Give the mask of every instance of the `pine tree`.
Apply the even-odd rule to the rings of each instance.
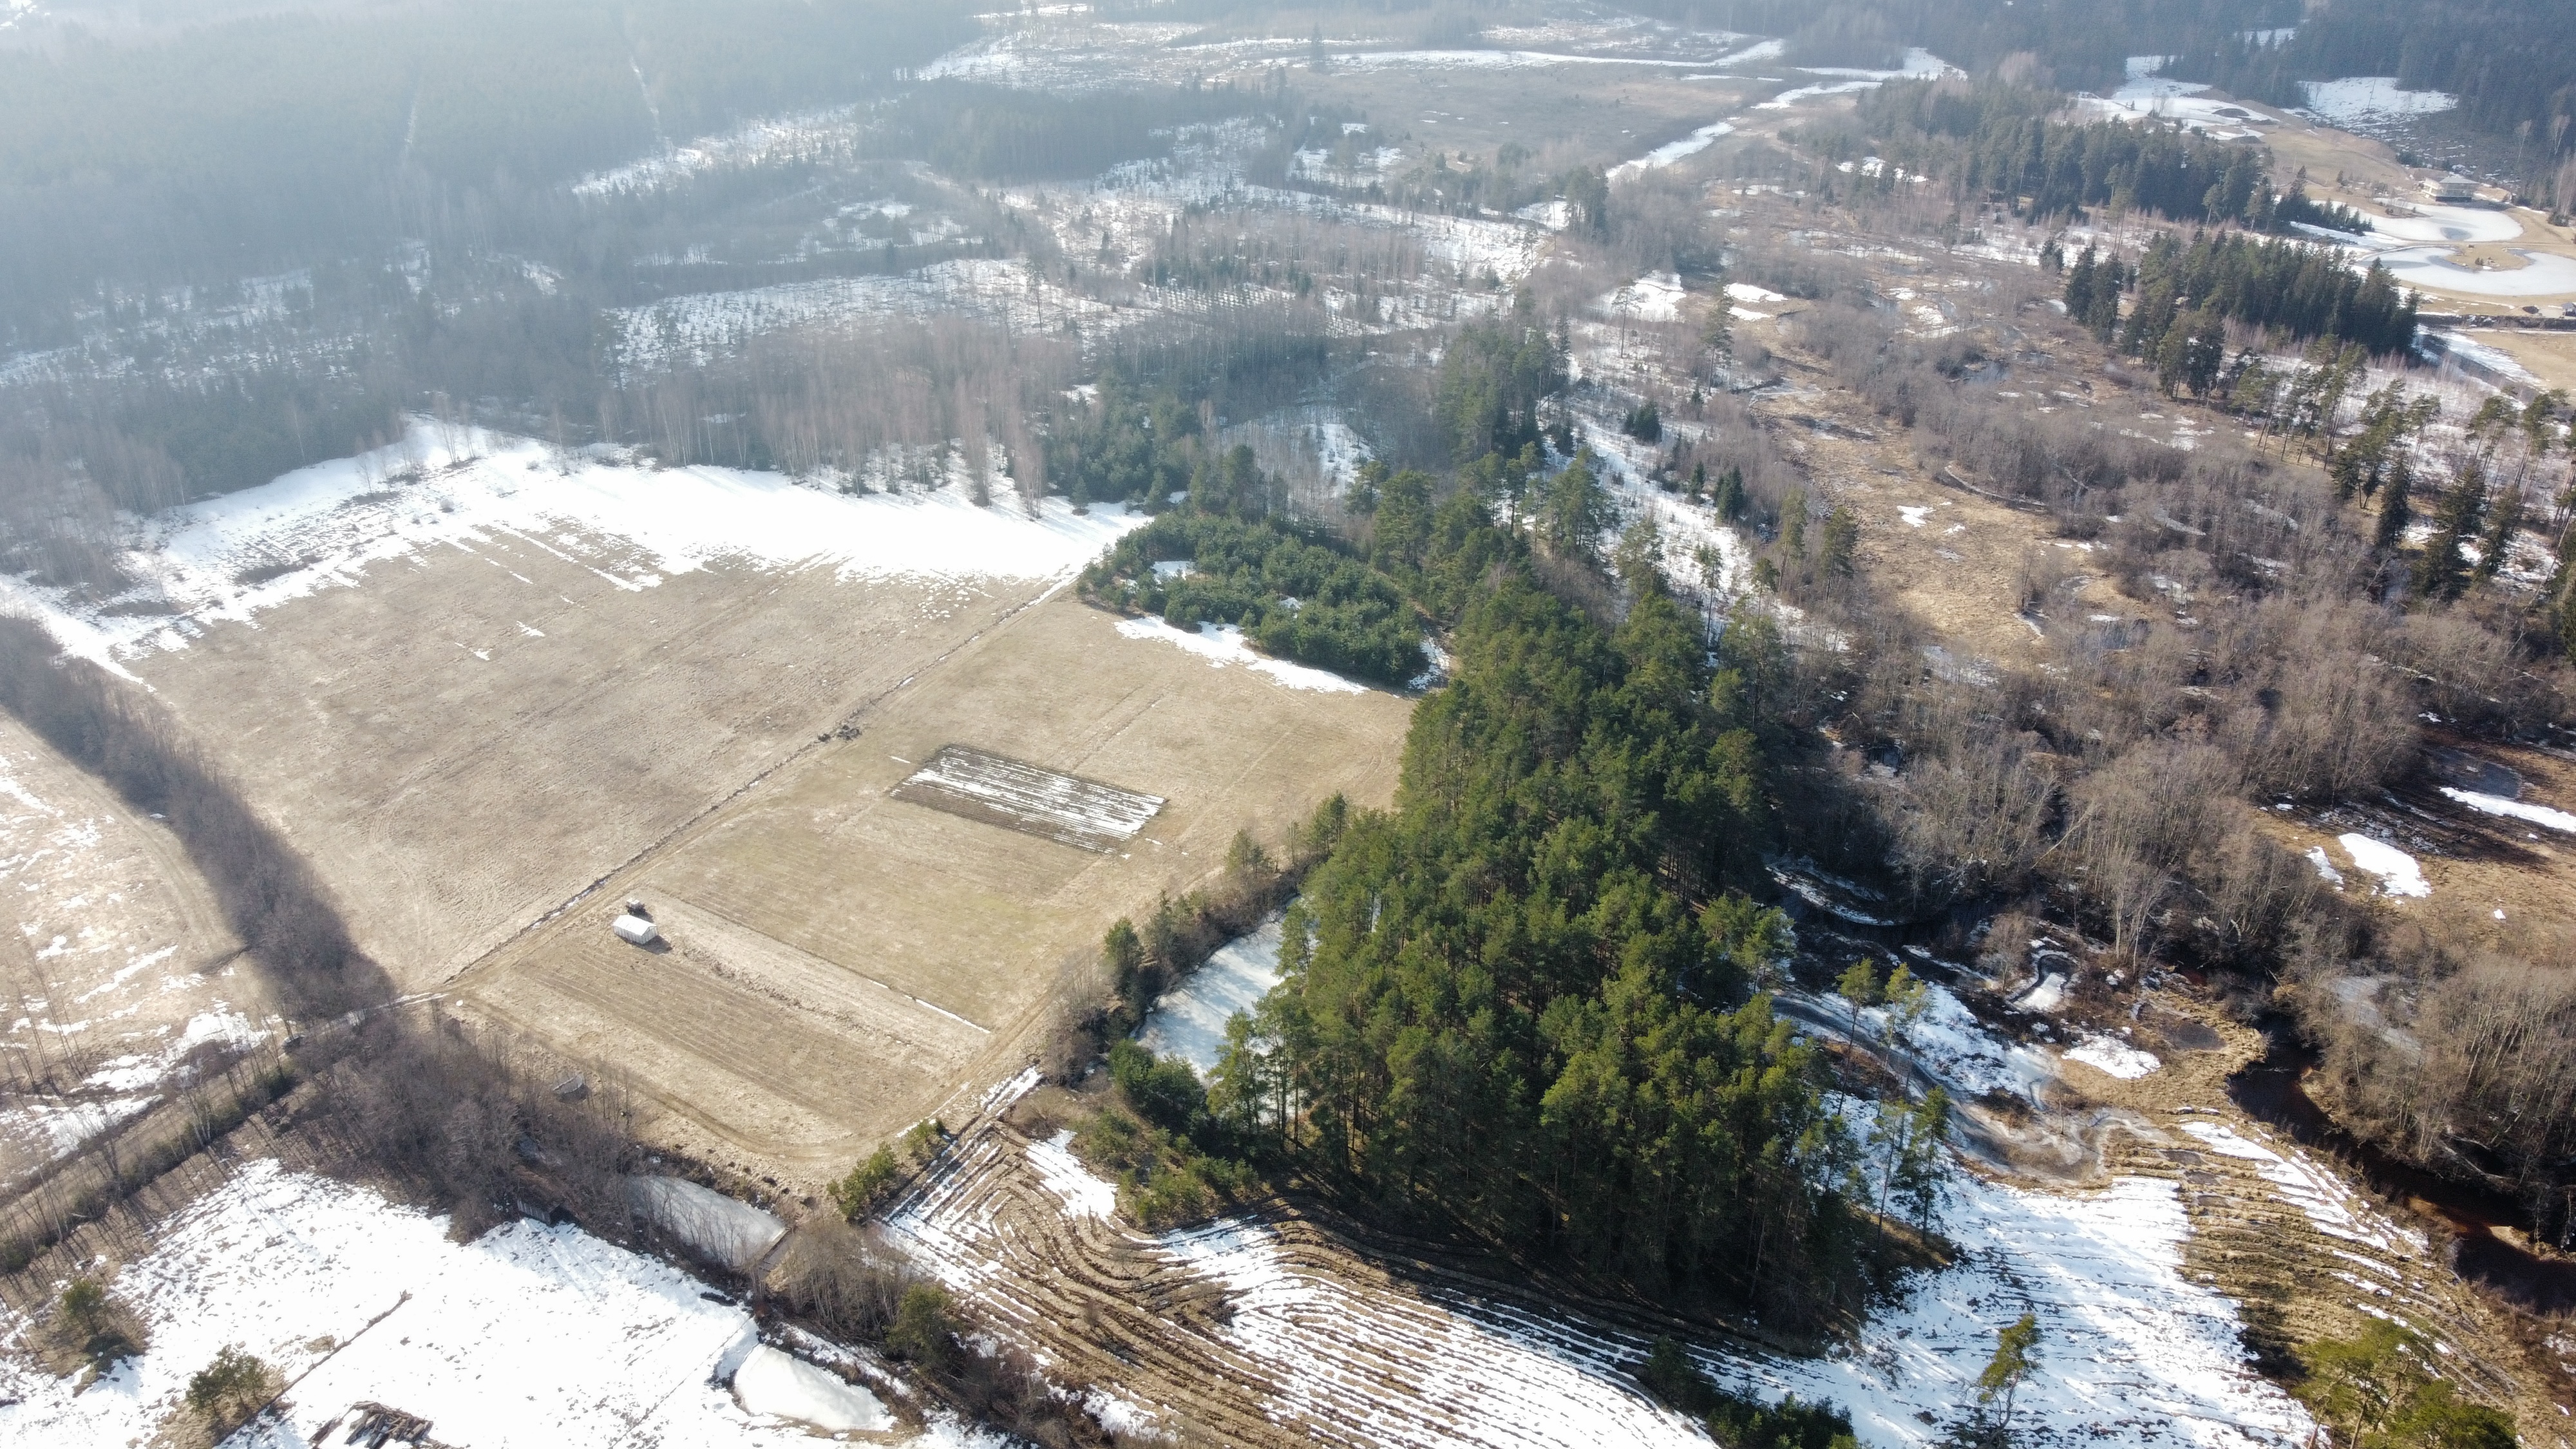
[[[2013,1324],[1999,1331],[1997,1349],[1977,1381],[1980,1404],[1989,1406],[1999,1397],[2002,1401],[2002,1413],[1998,1424],[1999,1432],[2008,1439],[2017,1386],[2036,1368],[2035,1351],[2042,1337],[2034,1314],[2026,1312]]]
[[[2411,519],[2410,497],[2412,482],[2412,461],[2401,452],[2388,479],[2385,496],[2382,500],[2374,536],[2374,546],[2383,551],[2392,550],[2398,546]]]
[[[2459,597],[2469,579],[2460,549],[2476,532],[2485,507],[2486,482],[2482,463],[2473,459],[2463,470],[2444,503],[2437,530],[2417,564],[2415,583],[2419,596],[2429,601],[2445,601]]]

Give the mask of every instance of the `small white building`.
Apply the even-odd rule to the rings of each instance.
[[[2426,199],[2435,203],[2456,204],[2473,202],[2478,199],[2476,185],[2471,179],[2455,174],[2447,174],[2439,177],[2422,179],[2420,185]]]
[[[632,945],[641,946],[649,945],[658,938],[658,929],[653,921],[629,912],[618,916],[612,923],[614,933]]]

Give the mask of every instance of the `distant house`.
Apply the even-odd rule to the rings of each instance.
[[[2476,182],[2456,174],[2447,174],[2436,178],[2427,178],[2421,181],[2420,186],[2427,200],[2439,203],[2465,203],[2477,200]]]

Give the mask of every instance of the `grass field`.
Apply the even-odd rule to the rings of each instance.
[[[784,571],[722,564],[672,576],[643,591],[619,580],[613,539],[588,549],[498,532],[486,540],[375,565],[361,587],[325,590],[242,624],[217,625],[185,649],[136,661],[135,668],[316,865],[363,944],[407,991],[432,986],[626,861],[1047,587],[1045,581],[837,580],[830,566]]]
[[[714,1160],[811,1183],[921,1116],[967,1108],[985,1086],[1016,1073],[1037,1049],[1058,982],[1088,965],[1104,927],[1220,870],[1234,832],[1247,827],[1272,843],[1333,792],[1373,805],[1390,797],[1410,702],[1394,695],[1305,693],[1154,641],[1119,637],[1112,616],[1061,597],[1025,610],[856,717],[857,737],[814,744],[789,765],[611,878],[593,897],[467,972],[457,983],[462,1005],[540,1035],[563,1050],[621,1066],[661,1115],[647,1135]],[[944,747],[962,745],[1167,801],[1135,835],[1113,851],[1090,850],[897,797],[892,792]],[[606,926],[628,897],[645,901],[667,938],[659,951],[626,946]]]

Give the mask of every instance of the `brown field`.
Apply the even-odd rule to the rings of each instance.
[[[363,587],[326,590],[245,624],[221,624],[189,647],[134,666],[315,865],[361,943],[406,991],[432,987],[1041,592],[1042,581],[836,583],[830,568],[778,573],[725,565],[676,575],[639,594],[606,579],[624,545],[605,542],[585,558],[506,535],[375,567]]]
[[[2576,331],[2538,331],[2513,328],[2479,329],[2472,334],[2475,340],[2504,352],[2541,381],[2544,387],[2576,393]]]
[[[94,777],[31,734],[12,716],[0,715],[0,885],[9,902],[0,941],[0,1001],[9,1024],[0,1034],[0,1183],[13,1183],[71,1142],[78,1129],[61,1126],[82,1102],[132,1101],[152,1090],[146,1066],[174,1066],[186,1023],[221,1006],[242,1017],[265,1017],[271,1006],[253,971],[234,965],[239,948],[207,886],[167,827],[134,810]],[[125,1065],[134,1080],[82,1087],[83,1080],[111,1063]]]
[[[1111,615],[1059,598],[1022,612],[857,718],[860,735],[820,745],[615,875],[597,895],[467,972],[457,983],[461,1005],[534,1033],[566,1051],[623,1066],[659,1112],[652,1138],[722,1162],[812,1182],[923,1115],[962,1116],[985,1086],[1014,1074],[1035,1053],[1058,980],[1089,962],[1104,927],[1220,869],[1232,835],[1246,827],[1273,844],[1328,794],[1376,805],[1390,797],[1410,702],[1394,695],[1302,693],[1159,643],[1119,637]],[[1134,839],[1112,852],[1093,851],[896,797],[892,792],[937,752],[957,744],[1167,800]],[[628,897],[645,900],[668,938],[664,950],[627,947],[606,926]]]

